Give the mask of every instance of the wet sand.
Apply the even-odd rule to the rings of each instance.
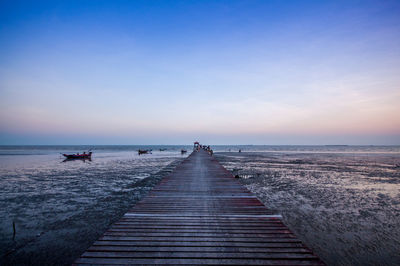
[[[242,183],[270,208],[283,215],[283,220],[295,233],[302,240],[329,265],[400,265],[400,154],[379,154],[369,153],[365,154],[349,153],[345,154],[335,153],[298,153],[254,152],[244,153],[222,152],[216,154],[217,159],[228,169],[239,175]]]
[[[1,254],[0,265],[69,265],[89,247],[93,242],[99,238],[110,225],[116,221],[160,181],[166,175],[171,172],[182,159],[176,156],[156,158],[148,157],[103,160],[99,159],[93,161],[91,165],[78,161],[72,162],[55,167],[53,163],[29,166],[25,163],[13,171],[3,169],[0,174],[3,185],[3,194],[0,203],[0,213],[2,217],[0,221],[0,248]],[[12,220],[16,223],[16,236],[13,241]]]
[[[329,265],[398,265],[400,250],[400,204],[400,154],[397,147],[341,147],[253,146],[245,147],[228,146],[216,148],[221,150],[240,149],[269,150],[261,152],[217,152],[216,156],[224,166],[240,175],[241,182],[257,195],[268,207],[283,215],[286,224]],[[80,162],[62,163],[56,151],[48,153],[46,148],[30,151],[23,150],[17,155],[6,150],[0,160],[0,182],[2,189],[0,196],[0,253],[9,255],[0,257],[0,265],[68,265],[96,240],[113,222],[117,220],[164,176],[171,171],[182,159],[178,148],[169,153],[165,152],[139,157],[133,154],[131,146],[129,151],[99,151],[91,164]],[[17,234],[13,241],[12,220],[16,223]]]

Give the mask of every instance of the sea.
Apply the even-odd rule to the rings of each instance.
[[[118,219],[191,153],[192,145],[97,145],[47,146],[0,146],[0,265],[69,265],[114,222]],[[339,145],[317,146],[227,145],[212,145],[215,157],[267,206],[283,216],[283,220],[295,234],[329,265],[400,265],[400,146],[355,146]],[[75,153],[93,151],[92,160],[66,160],[62,154]],[[138,149],[150,149],[152,153],[139,155]],[[185,154],[180,153],[182,149],[188,150]]]

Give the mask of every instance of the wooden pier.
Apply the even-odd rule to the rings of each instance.
[[[201,150],[193,153],[186,159],[168,176],[163,179],[145,198],[138,203],[117,222],[97,241],[75,261],[74,265],[89,264],[216,264],[235,265],[242,264],[265,265],[323,265],[322,261],[314,254],[282,223],[280,215],[276,215],[269,210],[251,193],[236,180],[230,173],[205,151]]]

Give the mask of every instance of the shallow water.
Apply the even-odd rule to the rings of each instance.
[[[107,229],[110,224],[117,220],[139,199],[159,181],[163,176],[172,171],[175,165],[185,157],[180,154],[180,147],[168,147],[167,151],[160,152],[155,146],[153,153],[139,156],[136,151],[137,147],[95,147],[92,161],[85,161],[77,160],[64,162],[59,152],[81,152],[88,147],[43,147],[6,147],[0,148],[0,185],[1,189],[0,200],[0,251],[2,256],[0,264],[68,265],[78,256]],[[13,238],[13,221],[16,226],[16,234]]]
[[[228,169],[239,175],[242,183],[262,200],[266,206],[283,215],[284,222],[317,254],[329,265],[400,265],[400,154],[395,148],[387,151],[383,150],[373,150],[352,152],[348,150],[344,152],[337,150],[330,152],[325,150],[319,151],[245,152],[227,152],[215,153],[218,160]]]

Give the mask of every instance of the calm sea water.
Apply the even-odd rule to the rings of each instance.
[[[106,230],[110,224],[117,220],[165,175],[172,171],[175,166],[190,153],[192,146],[158,146],[0,146],[0,240],[1,264],[17,264],[56,265],[69,264]],[[262,196],[262,191],[267,191],[271,196],[266,203],[277,209],[284,214],[300,206],[294,204],[283,206],[283,202],[297,202],[296,193],[300,193],[306,199],[311,197],[316,202],[323,186],[331,186],[330,197],[322,200],[341,202],[326,213],[337,212],[342,213],[347,201],[356,197],[364,201],[366,193],[342,193],[351,185],[374,191],[374,185],[369,182],[358,182],[361,171],[365,175],[382,175],[380,185],[387,176],[387,170],[384,175],[371,165],[388,164],[394,173],[385,184],[392,193],[385,212],[398,212],[398,174],[400,146],[271,146],[243,145],[241,146],[212,146],[217,156],[229,170],[248,169],[251,175],[256,173],[257,178],[248,178],[245,184],[255,192]],[[61,153],[73,153],[86,151],[90,149],[94,152],[92,161],[65,161]],[[310,233],[313,228],[303,224],[298,228],[294,227],[311,246],[320,244],[320,239],[313,240]],[[137,151],[139,149],[153,149],[152,154],[138,156]],[[312,210],[316,205],[303,199],[305,206]],[[317,176],[322,172],[326,173],[316,181],[308,176]],[[387,194],[385,191],[376,197],[385,199]],[[188,150],[188,154],[180,155],[181,148]],[[359,169],[344,175],[351,167]],[[315,191],[308,190],[311,180]],[[300,165],[304,173],[295,171]],[[315,220],[314,223],[327,223],[323,220]],[[321,226],[313,225],[323,234]],[[13,221],[16,228],[15,237],[13,233]],[[388,216],[392,219],[399,219],[399,216]],[[301,217],[304,213],[292,212]],[[289,225],[293,226],[294,222],[289,219]],[[386,223],[390,227],[397,223]],[[292,183],[297,182],[296,188]]]

